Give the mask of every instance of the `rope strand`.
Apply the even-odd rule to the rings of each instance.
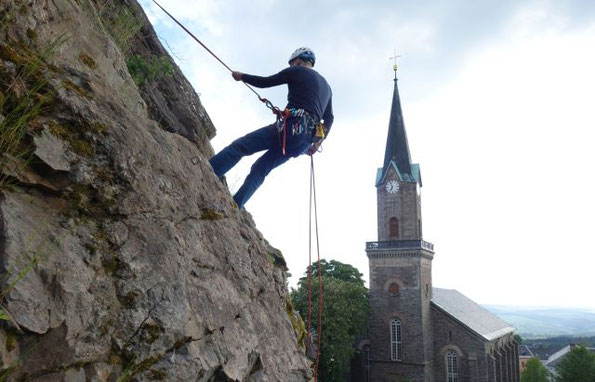
[[[312,190],[312,171],[310,171],[309,190],[310,194],[309,203],[309,251],[308,280],[308,311],[307,324],[308,322],[306,342],[309,346],[311,341],[310,337],[311,327],[311,289],[312,267],[312,210],[313,193]]]
[[[193,34],[181,23],[174,17],[155,0],[151,0],[164,12],[178,25],[208,52],[216,59],[226,68],[233,73],[233,70]],[[265,98],[261,97],[250,85],[242,81],[242,83],[256,95],[260,101],[264,103],[274,113],[279,117],[280,109],[274,106],[270,101]]]
[[[318,380],[318,375],[320,354],[322,335],[322,323],[323,301],[322,276],[322,271],[320,255],[320,250],[318,226],[316,197],[315,176],[313,156],[310,156],[311,160],[310,183],[310,200],[309,223],[309,256],[308,279],[308,329],[307,338],[309,343],[311,316],[311,280],[312,264],[311,260],[312,236],[312,205],[314,208],[314,215],[316,242],[316,246],[318,262],[319,299],[318,314],[318,336],[316,345],[315,366],[314,378],[315,382]]]

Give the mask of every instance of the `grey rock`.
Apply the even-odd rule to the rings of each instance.
[[[70,162],[74,159],[74,157],[71,152],[67,151],[67,148],[65,142],[53,135],[45,128],[40,135],[34,137],[35,150],[34,154],[54,170],[68,172],[71,168]]]
[[[177,69],[173,77],[139,90],[130,79],[123,56],[100,21],[93,2],[56,1],[33,3],[18,22],[0,28],[0,40],[17,42],[26,35],[26,29],[34,26],[38,36],[31,48],[40,51],[64,31],[73,31],[51,60],[56,69],[46,73],[56,85],[68,80],[80,87],[80,91],[62,88],[57,92],[58,107],[44,112],[43,119],[55,119],[81,129],[100,121],[106,128],[102,134],[80,130],[77,136],[93,147],[93,156],[80,156],[59,140],[43,135],[35,140],[37,156],[56,172],[68,172],[68,187],[45,187],[43,182],[19,180],[10,190],[0,190],[0,263],[7,276],[2,288],[10,287],[4,304],[22,330],[11,353],[0,346],[1,358],[19,357],[22,366],[13,374],[16,381],[27,373],[46,380],[69,381],[85,380],[114,381],[126,370],[134,370],[135,380],[208,381],[223,379],[242,381],[308,381],[311,376],[309,363],[298,343],[284,304],[289,297],[285,285],[286,274],[280,253],[269,246],[247,212],[239,212],[225,186],[215,177],[206,159],[213,153],[208,140],[215,132],[198,98]],[[112,3],[116,13],[125,9],[144,19],[135,0]],[[154,34],[143,32],[136,46],[163,49]],[[31,165],[28,170],[51,185],[52,176]],[[80,62],[82,53],[92,58],[96,65],[92,68]],[[13,0],[5,1],[3,7],[16,11],[19,5]],[[160,101],[173,96],[171,105]],[[34,340],[35,347],[24,347]]]

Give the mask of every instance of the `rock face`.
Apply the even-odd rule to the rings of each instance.
[[[221,381],[305,381],[311,378],[310,365],[297,342],[285,282],[285,273],[277,254],[257,230],[248,213],[239,213],[224,185],[213,175],[207,160],[213,151],[208,141],[216,132],[196,94],[162,47],[136,1],[74,0],[1,0],[0,7],[0,259],[1,272],[0,379],[42,381],[114,381],[118,380]]]

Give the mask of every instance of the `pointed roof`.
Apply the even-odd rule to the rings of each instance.
[[[396,73],[395,71],[394,89],[391,112],[384,161],[382,170],[383,178],[393,161],[400,174],[407,178],[407,175],[412,176],[411,161],[406,132],[403,119],[402,111],[397,83]]]

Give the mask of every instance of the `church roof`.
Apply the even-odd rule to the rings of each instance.
[[[515,331],[515,328],[497,316],[465,296],[456,290],[433,288],[432,304],[487,340],[490,341],[504,335]]]
[[[412,170],[411,160],[406,132],[404,124],[402,111],[396,77],[394,83],[394,90],[390,117],[384,161],[382,169],[382,174],[377,178],[384,178],[391,165],[396,167],[403,180],[412,181],[416,180]],[[417,171],[419,174],[419,165]]]

